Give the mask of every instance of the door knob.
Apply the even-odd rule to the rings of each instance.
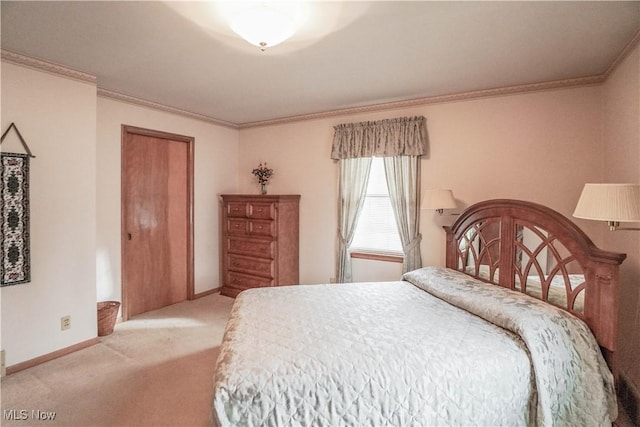
[[[127,233],[127,238],[128,240],[132,240],[132,236],[131,233]]]

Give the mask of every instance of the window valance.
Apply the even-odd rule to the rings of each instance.
[[[420,156],[427,153],[427,143],[426,120],[422,115],[418,117],[406,117],[365,122],[341,124],[334,127],[335,131],[334,135],[331,158],[335,160],[349,158],[407,156]]]

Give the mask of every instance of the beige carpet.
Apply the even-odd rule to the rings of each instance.
[[[181,303],[139,316],[117,325],[113,334],[101,338],[101,343],[66,356],[2,378],[1,388],[2,426],[209,426],[210,412],[214,367],[225,326],[234,299],[215,294],[195,300]],[[35,419],[38,410],[44,413],[55,412],[55,419],[49,422]],[[8,420],[11,416],[6,413],[12,410],[19,419],[26,415],[26,420]]]
[[[66,356],[3,378],[1,388],[2,426],[61,426],[70,427],[93,426],[163,426],[186,427],[209,426],[214,367],[225,325],[234,300],[217,294],[178,304],[139,316],[127,322],[116,325],[114,333],[101,339],[101,343]],[[54,421],[33,420],[34,411],[55,412]],[[615,425],[622,427],[634,425],[623,412]],[[6,411],[12,411],[19,417],[26,413],[27,420],[7,420]]]

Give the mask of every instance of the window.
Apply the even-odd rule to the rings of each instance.
[[[363,209],[357,223],[354,238],[350,247],[350,251],[388,254],[402,256],[403,252],[400,238],[388,190],[385,173],[383,159],[375,156],[372,161]]]

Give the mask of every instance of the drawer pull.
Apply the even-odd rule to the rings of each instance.
[[[257,227],[259,228],[257,229],[262,230],[263,228],[263,226],[261,225]]]
[[[239,228],[239,224],[235,224],[234,226],[235,228]]]
[[[263,208],[259,208],[257,211],[260,213],[263,212]]]

